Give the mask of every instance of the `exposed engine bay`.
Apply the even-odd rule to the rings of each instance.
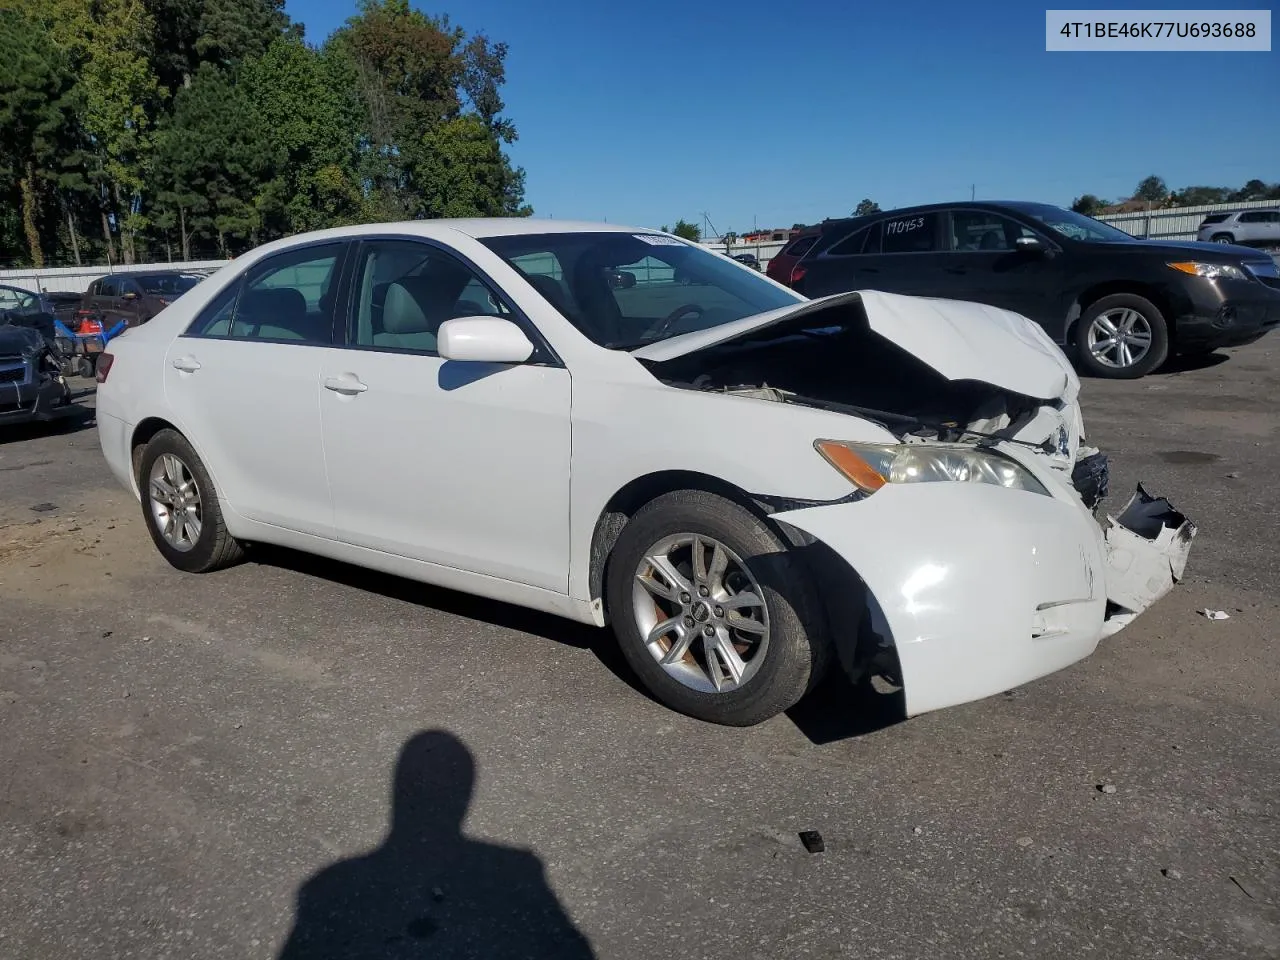
[[[914,439],[954,442],[966,437],[1009,439],[1048,402],[1027,397],[978,381],[951,381],[914,356],[856,323],[857,313],[842,310],[841,324],[832,326],[830,315],[812,317],[815,327],[802,330],[763,330],[761,339],[739,340],[649,366],[658,377],[672,386],[817,407],[855,415],[880,424],[905,441]]]

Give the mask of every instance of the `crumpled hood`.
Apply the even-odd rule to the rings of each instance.
[[[45,342],[39,331],[26,327],[0,322],[0,355],[16,355],[27,357],[37,354],[45,346]]]
[[[781,327],[774,335],[782,335],[787,327],[812,327],[821,323],[815,315],[838,307],[861,306],[871,330],[920,360],[948,379],[979,381],[1035,399],[1074,401],[1079,391],[1079,379],[1064,353],[1038,325],[1017,313],[973,302],[902,295],[870,290],[835,295],[747,317],[706,330],[679,335],[632,351],[637,359],[661,362],[684,356],[773,327]]]

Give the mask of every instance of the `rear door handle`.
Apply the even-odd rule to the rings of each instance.
[[[172,361],[172,366],[179,371],[186,373],[193,373],[201,368],[201,364],[193,357],[185,356],[177,358]]]
[[[328,377],[324,382],[324,387],[331,391],[342,394],[354,394],[363,393],[368,389],[367,385],[354,376]]]

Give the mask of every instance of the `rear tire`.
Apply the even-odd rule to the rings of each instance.
[[[147,444],[142,454],[138,479],[145,524],[158,550],[172,566],[188,573],[206,573],[235,564],[243,558],[243,548],[226,529],[213,482],[207,470],[189,442],[174,429],[158,431]]]
[[[830,660],[830,643],[824,633],[815,584],[804,565],[763,520],[730,499],[700,491],[677,491],[657,498],[638,511],[623,530],[608,561],[606,592],[611,622],[626,660],[652,695],[669,708],[707,722],[733,726],[755,725],[791,707],[822,678]]]
[[[1235,244],[1235,239],[1233,235],[1228,233],[1220,233],[1212,236],[1212,241],[1221,244]]]
[[[1167,358],[1170,344],[1167,323],[1161,311],[1147,299],[1133,294],[1116,294],[1100,298],[1085,309],[1076,329],[1076,351],[1081,368],[1092,376],[1110,379],[1136,379],[1144,376],[1161,366]]]

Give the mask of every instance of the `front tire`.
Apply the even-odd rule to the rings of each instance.
[[[144,521],[158,550],[173,567],[186,572],[205,573],[232,565],[243,558],[243,548],[227,531],[211,477],[190,443],[179,433],[170,428],[157,433],[147,444],[141,458],[139,478]]]
[[[1147,375],[1165,362],[1169,351],[1169,334],[1166,321],[1160,310],[1147,299],[1131,294],[1115,294],[1098,299],[1085,310],[1077,327],[1076,346],[1080,367],[1093,376],[1111,379],[1136,379]]]
[[[760,723],[793,706],[823,676],[830,658],[830,644],[821,629],[820,607],[813,582],[802,564],[765,522],[732,500],[702,491],[677,491],[657,498],[636,513],[621,534],[609,560],[606,589],[612,626],[628,663],[655,698],[676,711],[716,724],[746,726]]]

